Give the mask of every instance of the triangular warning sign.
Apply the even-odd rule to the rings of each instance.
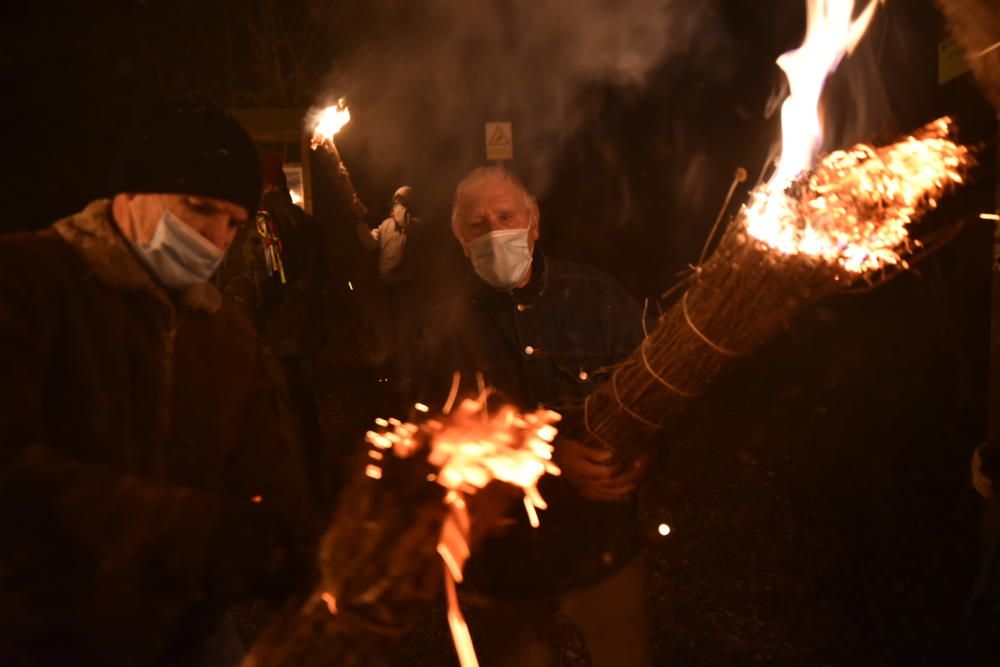
[[[494,130],[487,144],[491,146],[508,145],[512,144],[509,138],[504,132],[501,126],[498,125]]]
[[[512,124],[508,121],[502,122],[487,122],[485,125],[485,131],[484,138],[486,142],[486,156],[487,160],[495,160],[500,161],[513,159],[513,137]]]

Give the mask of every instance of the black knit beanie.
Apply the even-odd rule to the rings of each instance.
[[[151,193],[186,194],[217,198],[243,206],[252,214],[257,208],[261,187],[258,159],[254,144],[242,126],[229,114],[205,102],[180,102],[159,105],[139,115],[134,128],[122,134],[112,170],[110,188],[112,193]]]

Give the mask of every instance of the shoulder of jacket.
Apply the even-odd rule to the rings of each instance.
[[[26,279],[30,275],[32,280],[50,278],[77,272],[81,273],[86,272],[86,264],[72,246],[50,227],[40,231],[0,235],[0,273],[13,279]]]

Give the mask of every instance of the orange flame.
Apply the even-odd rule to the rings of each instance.
[[[785,73],[789,84],[790,95],[782,105],[782,151],[777,170],[769,182],[770,189],[777,191],[789,185],[799,173],[809,168],[820,146],[822,131],[819,113],[819,101],[827,77],[834,71],[844,55],[852,52],[870,24],[880,0],[871,0],[857,19],[852,20],[854,0],[807,0],[807,29],[803,43],[798,49],[785,53],[777,59],[777,63]]]
[[[311,146],[314,150],[320,145],[328,141],[332,142],[334,137],[351,119],[350,112],[345,103],[345,99],[341,98],[335,105],[330,105],[316,112],[313,117],[313,134],[311,140]]]
[[[826,156],[807,178],[801,179],[785,192],[776,192],[765,186],[752,193],[750,203],[744,208],[746,232],[780,254],[804,256],[838,266],[850,273],[861,275],[892,265],[905,265],[901,255],[910,249],[908,225],[926,210],[935,207],[939,198],[950,188],[963,182],[963,171],[972,161],[969,149],[949,140],[951,120],[944,117],[927,126],[921,133],[881,149],[861,144],[847,151],[837,151]]]
[[[818,105],[826,78],[856,45],[870,24],[880,0],[871,0],[856,19],[851,19],[855,0],[807,0],[807,32],[802,46],[781,56],[777,62],[787,75],[791,93],[782,106],[782,151],[776,171],[765,185],[755,189],[742,213],[746,233],[780,254],[803,256],[833,265],[852,274],[863,275],[896,263],[905,266],[900,253],[911,249],[907,225],[928,208],[936,206],[938,198],[952,186],[961,183],[964,169],[972,160],[967,149],[949,140],[950,119],[941,119],[927,127],[919,137],[910,137],[889,147],[878,149],[863,145],[829,154],[813,169],[822,136]]]

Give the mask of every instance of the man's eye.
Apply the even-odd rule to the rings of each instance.
[[[207,215],[213,215],[218,211],[217,207],[207,201],[193,198],[189,198],[187,201],[188,206],[194,211],[200,214]]]

